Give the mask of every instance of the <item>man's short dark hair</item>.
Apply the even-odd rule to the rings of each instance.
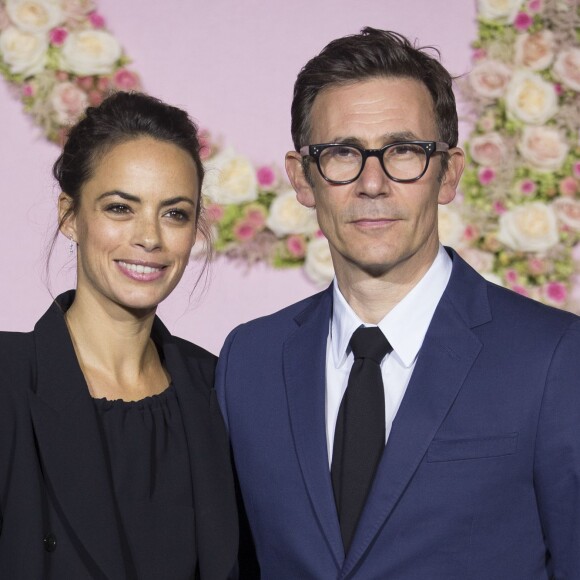
[[[366,27],[359,34],[346,36],[332,41],[316,56],[309,61],[300,72],[296,80],[291,111],[292,119],[291,128],[293,142],[296,150],[309,143],[311,127],[310,116],[315,97],[324,89],[333,86],[346,85],[379,77],[388,78],[405,78],[414,79],[424,84],[432,97],[438,135],[437,139],[445,142],[454,148],[458,141],[458,122],[455,98],[452,89],[453,78],[439,61],[440,52],[432,47],[415,47],[402,34]],[[442,170],[446,167],[447,156],[442,156]],[[433,51],[437,56],[432,55],[427,51]]]

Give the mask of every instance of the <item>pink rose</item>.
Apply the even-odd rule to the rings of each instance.
[[[266,188],[271,187],[276,183],[277,177],[275,171],[269,166],[262,166],[257,169],[257,176],[258,184],[262,187]]]
[[[27,83],[22,86],[22,96],[25,98],[31,98],[35,96],[36,92],[36,86],[31,83]]]
[[[94,107],[95,107],[99,106],[102,102],[104,98],[104,94],[99,91],[95,89],[90,91],[89,90],[88,96],[90,105]]]
[[[472,157],[475,162],[481,165],[495,167],[501,164],[507,154],[506,147],[502,138],[499,134],[494,132],[476,136],[472,140],[470,144],[470,152]]]
[[[533,24],[533,20],[528,13],[524,12],[519,12],[516,16],[513,24],[517,31],[521,31],[526,30]]]
[[[234,236],[238,241],[242,242],[246,242],[254,238],[256,233],[254,226],[246,221],[239,221],[234,227],[233,232]]]
[[[86,15],[94,9],[94,4],[93,0],[60,0],[61,2],[62,9],[66,15],[67,19],[73,22],[79,22],[85,19]]]
[[[485,59],[487,56],[487,52],[485,49],[481,48],[477,48],[473,50],[472,55],[472,59],[475,63],[475,61],[479,61]]]
[[[286,240],[286,247],[291,256],[298,259],[304,257],[306,253],[306,244],[305,240],[302,236],[298,235],[290,235]]]
[[[466,226],[463,235],[463,239],[468,242],[472,242],[474,240],[479,237],[480,233],[477,227],[471,224]]]
[[[578,183],[573,177],[569,176],[560,181],[558,188],[561,195],[567,197],[574,197],[578,191]]]
[[[245,209],[244,214],[246,221],[253,226],[258,230],[263,229],[265,225],[267,216],[265,208],[258,206],[249,206]]]
[[[88,18],[89,21],[93,27],[98,29],[100,28],[104,28],[105,24],[105,20],[102,15],[95,11],[89,13]]]
[[[550,66],[555,56],[554,47],[554,34],[550,31],[545,29],[534,34],[522,34],[517,37],[515,43],[515,63],[535,71],[543,70]]]
[[[105,76],[101,76],[97,78],[96,88],[101,92],[106,92],[110,89],[111,85],[111,79]]]
[[[563,165],[569,152],[569,145],[558,129],[553,127],[539,125],[541,126],[529,126],[525,127],[518,145],[519,152],[525,160],[535,168],[544,172],[550,172],[559,170]]]
[[[543,286],[542,290],[542,294],[545,299],[547,303],[557,306],[562,306],[566,301],[568,292],[566,287],[563,283],[559,282],[548,282]]]
[[[561,51],[557,57],[552,70],[555,76],[567,87],[575,91],[580,91],[580,48],[572,47],[568,47]]]
[[[477,63],[469,75],[469,80],[472,87],[480,96],[493,99],[497,99],[503,95],[510,80],[512,75],[511,70],[504,63],[489,59]]]
[[[580,242],[573,247],[573,248],[571,253],[573,261],[580,265]]]
[[[55,73],[55,77],[57,81],[61,82],[65,82],[69,80],[69,76],[67,72],[59,70]]]
[[[49,33],[49,40],[52,45],[61,47],[68,35],[68,31],[64,28],[60,27],[57,27],[52,29]]]
[[[496,177],[496,172],[490,167],[482,167],[478,172],[478,178],[480,183],[484,186],[488,185],[494,181]]]
[[[528,289],[526,289],[523,285],[517,284],[510,287],[515,292],[525,297],[529,297],[529,294]]]
[[[55,113],[56,119],[60,125],[68,125],[74,123],[81,115],[87,107],[89,100],[86,93],[75,84],[71,82],[66,82],[55,85],[50,96],[50,102]]]
[[[11,23],[10,18],[9,18],[5,8],[5,4],[4,3],[0,3],[0,31],[1,31],[9,27]]]
[[[564,197],[556,200],[551,204],[559,221],[573,231],[580,232],[580,201],[570,198]]]
[[[529,11],[536,14],[542,12],[543,8],[543,0],[529,0],[527,6]]]
[[[573,173],[575,177],[580,179],[580,162],[575,162],[573,165]]]
[[[82,76],[77,78],[76,82],[79,87],[85,91],[88,91],[93,89],[94,85],[94,77],[92,76]]]
[[[214,223],[218,222],[223,218],[224,214],[224,208],[220,204],[210,203],[205,206],[205,215],[210,223]]]
[[[115,87],[124,91],[129,91],[138,90],[140,86],[140,82],[139,78],[137,74],[127,69],[122,68],[115,72],[113,76],[113,83]]]
[[[531,196],[536,191],[537,187],[536,183],[533,180],[529,179],[524,179],[519,183],[521,193],[526,196]]]
[[[507,283],[511,285],[516,283],[518,280],[518,275],[516,271],[512,269],[509,269],[504,272],[504,277]]]
[[[530,274],[538,276],[539,275],[545,274],[550,270],[549,265],[546,261],[536,257],[532,257],[528,259],[527,268]]]
[[[463,259],[476,270],[481,273],[488,273],[492,271],[494,263],[494,255],[488,252],[485,252],[475,248],[464,248],[462,249],[458,249],[458,252]]]

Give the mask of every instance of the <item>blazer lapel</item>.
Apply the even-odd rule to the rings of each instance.
[[[325,423],[325,367],[327,340],[332,307],[332,286],[324,292],[313,298],[313,302],[295,319],[298,325],[297,329],[285,342],[283,355],[284,375],[292,433],[299,462],[307,490],[316,515],[338,567],[342,565],[344,553],[329,471]]]
[[[74,298],[74,291],[58,298],[61,305],[55,302],[37,324],[34,331],[37,362],[36,375],[37,393],[30,395],[30,407],[47,489],[53,503],[82,545],[94,565],[106,578],[125,578],[125,573],[111,478],[103,449],[103,444],[92,401],[83,375],[78,363],[63,314]]]
[[[481,343],[470,329],[491,319],[484,280],[475,273],[459,258],[453,253],[454,268],[451,280],[436,310],[418,357],[415,369],[396,417],[370,493],[340,577],[346,579],[367,551],[376,536],[385,524],[422,460],[431,442],[457,396],[481,348]]]
[[[205,358],[193,356],[186,361],[175,340],[157,318],[153,328],[153,336],[157,344],[162,346],[166,364],[178,396],[189,452],[196,525],[196,541],[201,577],[211,579],[220,579],[228,577],[234,567],[236,558],[235,550],[229,551],[229,547],[238,545],[238,531],[232,469],[229,461],[230,453],[228,440],[213,387],[215,359],[209,355]]]

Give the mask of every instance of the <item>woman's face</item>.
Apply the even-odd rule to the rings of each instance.
[[[188,153],[173,144],[147,137],[140,137],[115,146],[95,162],[92,177],[82,186],[78,211],[63,224],[62,231],[78,243],[77,297],[88,294],[105,305],[115,304],[125,309],[140,311],[151,311],[171,293],[181,278],[188,261],[196,235],[196,211],[199,192],[196,166]],[[63,193],[60,199],[61,216],[66,210],[71,200]]]

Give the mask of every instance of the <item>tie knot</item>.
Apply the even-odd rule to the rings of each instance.
[[[379,327],[359,327],[353,334],[349,343],[355,358],[369,358],[373,360],[379,365],[386,354],[393,350],[389,342],[382,332]]]

